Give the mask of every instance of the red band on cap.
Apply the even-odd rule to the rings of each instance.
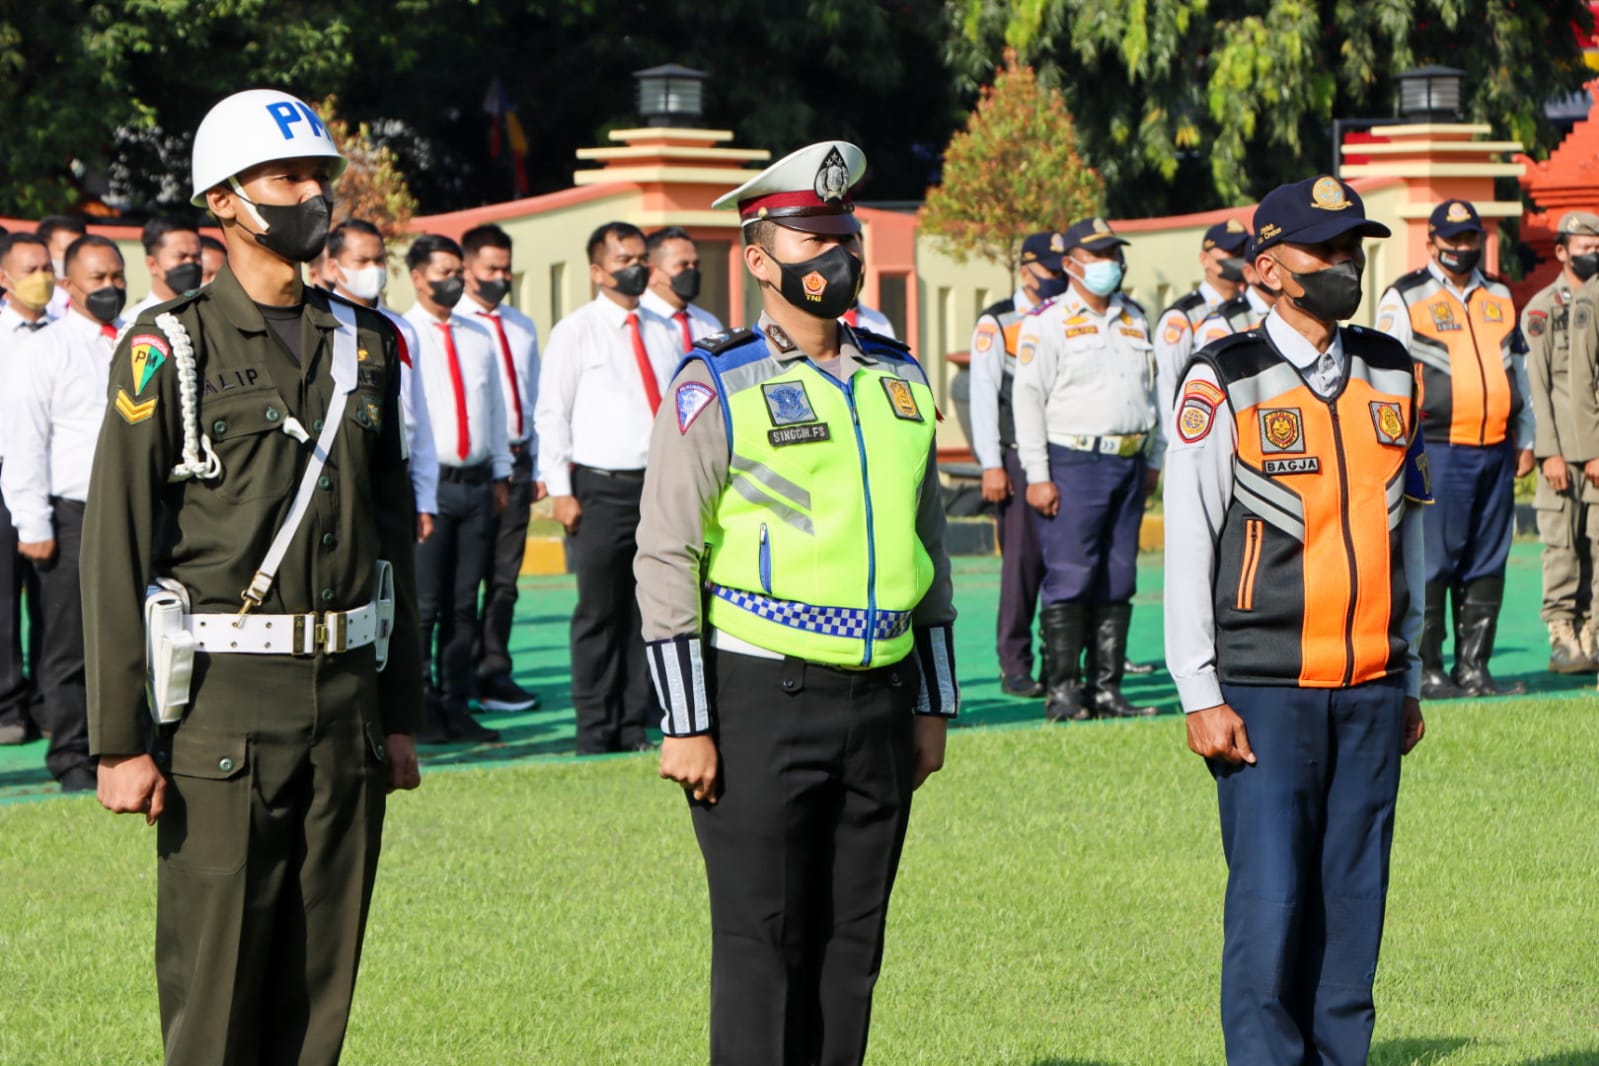
[[[843,212],[849,209],[851,201],[848,197],[836,202],[824,201],[811,190],[773,193],[741,201],[739,207],[741,218],[746,220],[760,217],[761,210],[772,211],[795,208]]]

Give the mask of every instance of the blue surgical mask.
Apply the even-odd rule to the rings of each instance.
[[[1123,278],[1124,269],[1122,264],[1114,260],[1095,260],[1081,265],[1083,270],[1080,280],[1089,291],[1099,296],[1107,296],[1116,291]]]

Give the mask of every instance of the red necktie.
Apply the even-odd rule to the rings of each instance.
[[[463,377],[459,357],[453,338],[453,334],[449,322],[437,322],[433,324],[441,330],[445,347],[455,399],[455,410],[457,426],[457,450],[460,461],[465,462],[471,451],[467,409]]]
[[[118,333],[117,329],[112,324],[101,324],[100,328],[101,336],[115,340]]]
[[[692,334],[689,323],[687,309],[676,312],[672,318],[679,323],[683,342],[683,349],[685,354],[689,353],[694,347]]]
[[[637,312],[631,312],[627,315],[626,322],[629,330],[636,361],[652,416],[657,412],[661,401],[660,391],[653,367],[641,336],[639,318]]]
[[[852,307],[846,311],[843,317],[845,322],[851,327],[854,328],[858,326],[859,316],[858,310]]]
[[[520,441],[523,437],[523,407],[513,359],[507,337],[500,316],[491,312],[477,311],[478,316],[490,318],[497,335],[507,378],[510,383],[513,410],[515,415],[513,440]]]

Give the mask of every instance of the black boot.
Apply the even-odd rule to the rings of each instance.
[[[1427,700],[1462,698],[1467,694],[1455,684],[1443,667],[1442,646],[1445,634],[1445,602],[1449,587],[1441,583],[1427,583],[1424,610],[1424,623],[1419,652],[1423,670],[1421,697]]]
[[[1047,605],[1039,612],[1044,646],[1045,683],[1048,689],[1046,700],[1046,720],[1051,722],[1084,720],[1091,716],[1083,700],[1080,668],[1086,624],[1086,607],[1083,603],[1067,602]]]
[[[1092,690],[1088,701],[1094,717],[1147,717],[1159,712],[1155,706],[1133,706],[1123,695],[1120,689],[1126,662],[1125,654],[1131,614],[1131,604],[1124,602],[1098,605],[1094,610],[1094,628],[1089,657],[1091,668],[1089,683]]]
[[[430,685],[424,687],[424,727],[413,737],[417,745],[435,745],[449,743],[450,735],[446,727],[443,702]]]
[[[1454,679],[1467,695],[1475,697],[1526,694],[1525,683],[1520,682],[1500,687],[1491,676],[1488,665],[1492,655],[1497,626],[1497,619],[1502,602],[1504,581],[1503,576],[1479,579],[1466,586],[1457,630]]]

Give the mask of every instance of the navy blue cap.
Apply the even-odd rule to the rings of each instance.
[[[1118,245],[1128,245],[1130,242],[1115,235],[1103,218],[1095,217],[1074,222],[1064,233],[1064,251],[1068,252],[1079,247],[1085,248],[1101,255]]]
[[[1254,214],[1254,255],[1281,243],[1318,244],[1350,232],[1357,232],[1364,237],[1389,237],[1392,233],[1386,226],[1365,216],[1363,201],[1351,186],[1328,174],[1280,186],[1263,197]]]
[[[1429,236],[1452,237],[1465,232],[1486,232],[1478,213],[1474,206],[1468,201],[1452,199],[1439,204],[1430,215],[1428,229]]]
[[[1202,251],[1209,251],[1214,248],[1219,248],[1232,255],[1240,254],[1250,239],[1249,229],[1239,219],[1233,218],[1222,223],[1218,223],[1207,229],[1202,244]]]
[[[1021,264],[1038,263],[1053,272],[1059,272],[1062,268],[1061,262],[1065,247],[1065,239],[1061,233],[1053,231],[1045,231],[1029,235],[1022,243],[1020,258]]]

